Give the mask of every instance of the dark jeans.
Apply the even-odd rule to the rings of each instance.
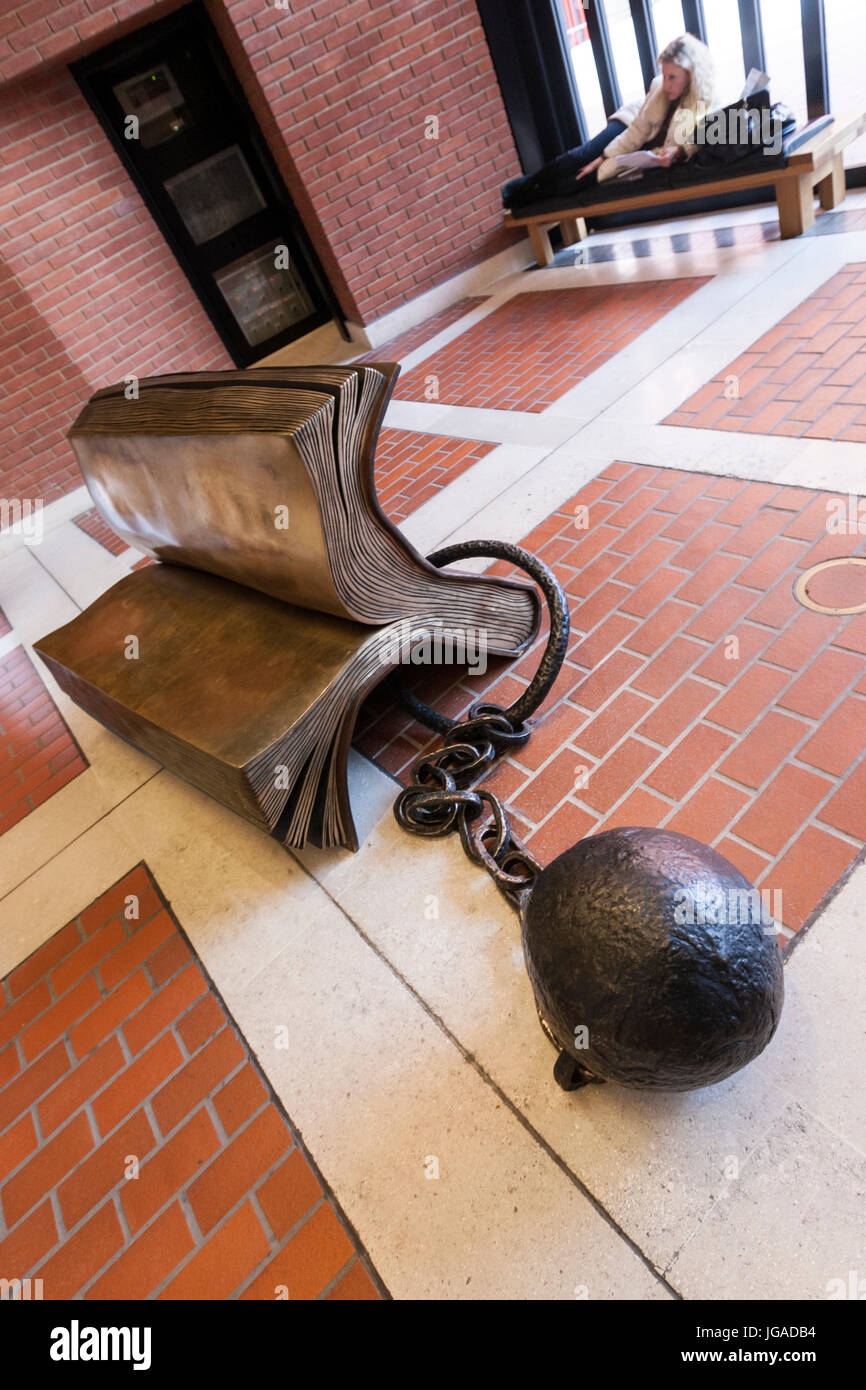
[[[534,173],[510,180],[502,188],[503,201],[508,206],[516,206],[548,195],[568,192],[572,183],[577,189],[576,177],[581,168],[602,154],[604,150],[627,126],[621,121],[611,120],[605,129],[596,136],[558,156],[544,165]]]

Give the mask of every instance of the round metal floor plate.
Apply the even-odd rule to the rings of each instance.
[[[793,591],[795,597],[801,605],[815,612],[840,616],[862,613],[866,612],[866,557],[841,557],[823,561],[807,569],[796,581]]]

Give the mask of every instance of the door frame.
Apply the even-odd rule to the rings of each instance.
[[[69,65],[70,72],[126,170],[235,365],[244,368],[334,319],[343,339],[352,342],[341,307],[280,174],[277,164],[251,109],[246,96],[202,0],[192,0],[161,19],[148,23]],[[203,273],[168,224],[145,179],[128,155],[128,143],[118,128],[110,121],[91,79],[121,59],[133,61],[137,47],[143,49],[155,41],[170,43],[173,34],[192,20],[232,99],[244,134],[254,147],[267,180],[267,193],[279,209],[302,262],[304,282],[319,305],[317,314],[276,334],[264,344],[247,344],[215,282]]]

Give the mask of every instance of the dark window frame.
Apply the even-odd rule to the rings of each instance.
[[[657,74],[656,60],[659,49],[650,0],[629,0],[644,84],[646,91]]]
[[[588,130],[576,87],[559,0],[476,0],[484,27],[523,170],[527,174],[597,132]],[[800,0],[808,115],[809,121],[830,111],[830,102],[824,0]],[[607,115],[615,108],[616,72],[602,0],[592,0],[586,14],[594,54],[601,52],[604,59],[598,78]],[[629,0],[645,87],[655,75],[657,41],[650,0]],[[761,0],[738,0],[745,72],[752,66],[765,69]],[[682,0],[687,31],[706,42],[706,27],[702,0]],[[760,201],[751,193],[695,200],[706,210]],[[659,220],[670,215],[669,206],[629,213],[634,222]],[[866,164],[845,169],[847,187],[866,186]],[[590,16],[595,10],[600,18],[590,23]],[[605,95],[606,73],[612,77]],[[563,103],[571,103],[571,112],[563,111]]]

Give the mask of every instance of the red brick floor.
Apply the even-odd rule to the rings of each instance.
[[[23,647],[17,647],[0,660],[0,834],[4,833],[85,769],[87,763]]]
[[[493,443],[459,439],[385,427],[380,433],[375,459],[375,478],[378,497],[383,510],[395,522],[401,521],[425,501],[496,447]]]
[[[421,401],[430,399],[431,377],[435,379],[436,398],[444,404],[540,412],[596,369],[705,283],[708,277],[691,277],[630,284],[519,293],[398,380],[395,397]]]
[[[7,634],[12,630],[7,618],[2,609],[0,609],[0,637],[1,637]]]
[[[859,854],[866,839],[866,615],[841,618],[805,611],[792,596],[792,584],[803,569],[833,554],[866,553],[866,533],[827,534],[828,505],[840,501],[829,493],[617,463],[531,532],[522,542],[551,563],[571,599],[572,635],[567,660],[528,744],[483,781],[510,805],[516,831],[544,863],[578,838],[606,827],[625,824],[666,825],[717,846],[757,885],[782,893],[778,917],[790,934],[800,929]],[[401,780],[420,749],[438,744],[379,689],[367,700],[358,721],[358,747]],[[537,666],[540,645],[513,667],[499,660],[484,675],[457,679],[446,667],[422,676],[418,692],[445,713],[458,716],[478,697],[507,704],[522,691]]]
[[[41,1279],[44,1299],[319,1299],[364,1300],[381,1296],[333,1200],[327,1193],[235,1026],[141,863],[7,976],[0,989],[0,1261],[3,1277]]]
[[[120,555],[128,548],[127,543],[117,536],[105,522],[94,507],[74,518],[76,525],[114,555]]]
[[[844,267],[663,421],[667,424],[733,431],[866,443],[866,263],[853,263]]]

